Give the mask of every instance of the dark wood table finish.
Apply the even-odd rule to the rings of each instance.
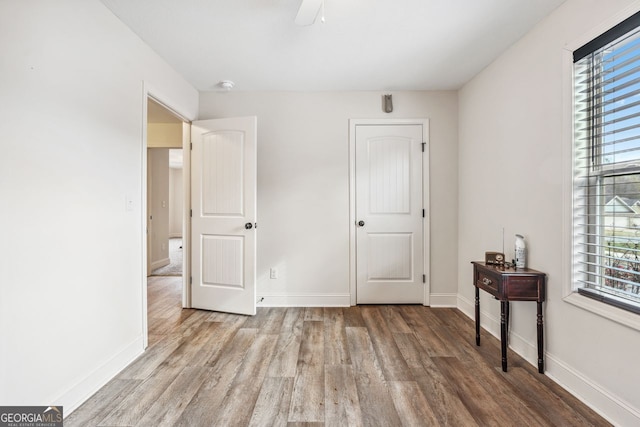
[[[507,341],[509,317],[509,301],[537,301],[537,336],[538,358],[538,373],[544,373],[543,346],[543,324],[542,303],[545,299],[546,274],[532,269],[508,268],[501,266],[488,265],[483,262],[472,262],[474,267],[475,309],[476,345],[480,346],[480,306],[479,289],[484,290],[501,302],[501,314],[500,318],[501,326],[502,371],[507,372]]]

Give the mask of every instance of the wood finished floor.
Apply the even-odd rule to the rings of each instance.
[[[149,281],[149,347],[146,352],[64,420],[65,426],[348,426],[602,426],[611,425],[510,350],[509,355],[509,373],[501,372],[499,341],[483,331],[481,347],[475,346],[473,322],[456,309],[415,306],[361,306],[346,308],[259,308],[256,317],[180,309],[180,277],[151,277]]]

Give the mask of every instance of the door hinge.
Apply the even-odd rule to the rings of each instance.
[[[426,152],[425,151],[426,142],[423,142],[422,145],[422,152]]]
[[[192,284],[192,276],[190,276],[190,284]]]
[[[190,146],[190,150],[194,149],[193,148],[193,144],[191,141]]]
[[[422,276],[423,283],[426,283],[426,276],[424,273]]]
[[[192,209],[190,209],[190,217],[192,217]]]
[[[425,218],[425,209],[423,209],[422,212],[422,217]]]

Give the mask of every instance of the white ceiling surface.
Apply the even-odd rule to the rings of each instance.
[[[458,89],[565,0],[325,0],[325,23],[321,24],[319,15],[313,25],[302,27],[293,23],[302,0],[101,0],[108,8],[200,91],[218,90],[217,83],[227,79],[236,82],[235,90],[244,91],[281,90],[294,91],[365,90],[437,90]]]

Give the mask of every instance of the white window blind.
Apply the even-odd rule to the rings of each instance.
[[[574,217],[574,284],[580,293],[640,314],[640,27],[640,17],[634,16],[574,53],[575,134],[574,157]]]

